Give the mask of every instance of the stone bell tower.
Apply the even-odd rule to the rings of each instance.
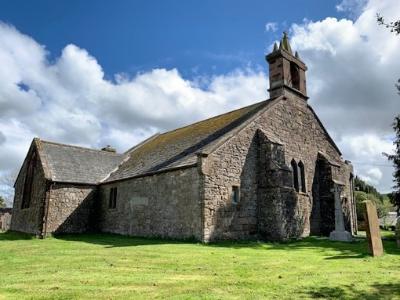
[[[284,32],[279,47],[275,44],[272,52],[266,56],[266,59],[269,64],[269,80],[270,86],[269,91],[271,99],[285,94],[288,92],[294,93],[307,101],[306,82],[305,73],[307,69],[306,65],[301,60],[297,52],[293,55],[286,32]]]

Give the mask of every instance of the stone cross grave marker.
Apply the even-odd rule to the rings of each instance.
[[[347,231],[345,229],[343,213],[342,207],[341,194],[343,188],[343,184],[341,183],[336,182],[335,181],[333,190],[334,194],[335,204],[335,230],[330,233],[330,239],[336,241],[340,241],[351,242],[352,238],[351,234]]]
[[[364,201],[365,209],[366,230],[368,243],[369,247],[369,251],[372,256],[379,256],[383,255],[383,248],[378,219],[376,207],[371,201],[367,200],[368,201]]]

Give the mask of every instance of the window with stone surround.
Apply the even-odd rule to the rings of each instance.
[[[231,200],[232,204],[238,204],[240,201],[240,191],[239,186],[232,186],[231,196]]]
[[[117,187],[114,187],[110,189],[109,200],[109,207],[110,209],[114,209],[116,208],[117,194]]]
[[[291,162],[291,166],[293,177],[293,186],[298,193],[299,191],[299,181],[298,170],[298,166],[295,160],[293,158]]]
[[[32,195],[32,191],[34,174],[36,163],[36,152],[33,152],[30,160],[28,164],[27,169],[24,185],[21,209],[29,208],[30,206]]]
[[[306,192],[306,187],[305,174],[305,170],[304,165],[302,161],[301,160],[298,164],[299,174],[299,184],[301,188],[301,192],[307,193]]]

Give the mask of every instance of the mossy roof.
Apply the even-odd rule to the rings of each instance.
[[[121,164],[117,170],[110,174],[106,181],[114,181],[175,168],[193,165],[197,163],[197,153],[207,146],[211,144],[215,143],[232,130],[241,124],[261,109],[271,102],[267,100],[205,120],[155,136],[129,152],[129,157]]]
[[[48,179],[52,181],[70,183],[97,184],[110,174],[115,169],[116,169],[125,157],[125,155],[110,152],[87,148],[63,144],[45,141],[37,139],[39,147],[40,155],[46,165],[44,167],[48,170],[47,175]]]

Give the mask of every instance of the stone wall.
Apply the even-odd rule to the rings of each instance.
[[[306,192],[296,192],[292,186],[284,186],[288,179],[281,177],[281,184],[269,188],[267,199],[277,202],[276,207],[280,206],[281,211],[286,210],[281,221],[284,225],[278,225],[271,221],[266,220],[262,227],[277,227],[281,228],[272,239],[284,239],[310,235],[310,220],[313,204],[313,195],[312,190],[317,159],[320,152],[324,153],[328,160],[339,165],[339,171],[332,178],[342,181],[348,186],[348,171],[338,152],[329,140],[321,125],[312,111],[304,100],[293,94],[289,93],[285,100],[279,101],[258,117],[205,159],[208,171],[204,176],[204,240],[209,240],[233,238],[249,238],[256,237],[259,201],[257,197],[259,180],[263,178],[257,178],[258,168],[266,168],[260,165],[260,159],[258,155],[259,142],[257,138],[257,130],[261,129],[270,141],[283,146],[281,154],[287,168],[292,159],[303,162],[305,169]],[[236,205],[232,204],[230,197],[232,186],[240,186],[240,203]],[[261,232],[266,231],[261,228],[257,229]],[[332,207],[335,207],[332,198]],[[322,222],[331,222],[329,219]]]
[[[255,134],[240,134],[227,143],[206,159],[207,167],[204,173],[204,241],[209,241],[221,239],[242,239],[257,238],[257,192],[258,176],[257,172],[258,144]],[[232,202],[232,189],[234,186],[239,187],[240,202],[236,204]]]
[[[44,230],[45,234],[60,233],[80,233],[93,230],[95,220],[94,209],[94,204],[97,187],[90,185],[80,185],[64,183],[54,183],[50,186],[49,193],[48,206],[46,214],[47,216],[47,221]]]
[[[136,236],[172,238],[193,238],[201,240],[202,229],[201,218],[200,183],[200,176],[196,167],[162,173],[155,175],[131,179],[103,185],[99,189],[99,222],[100,230],[105,232]],[[110,188],[117,187],[116,208],[109,208]]]
[[[34,172],[32,188],[32,194],[29,208],[21,208],[22,204],[23,192],[27,169],[27,167],[31,153],[29,153],[26,160],[21,168],[19,175],[16,182],[11,224],[10,230],[24,232],[40,236],[42,232],[43,223],[44,201],[46,196],[47,184],[41,164],[39,159],[36,160],[36,164],[34,167],[35,172]]]

